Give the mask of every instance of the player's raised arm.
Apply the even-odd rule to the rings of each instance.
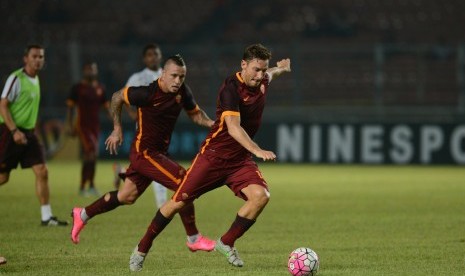
[[[291,62],[289,58],[285,59],[283,59],[277,62],[277,66],[268,69],[267,72],[270,76],[272,80],[273,79],[276,77],[280,76],[282,73],[287,72],[291,72]]]
[[[240,123],[240,116],[234,115],[225,115],[225,122],[227,126],[229,135],[232,137],[240,144],[250,152],[256,156],[257,158],[261,158],[265,161],[272,160],[276,160],[276,155],[271,151],[267,151],[262,149],[255,143],[241,126]]]
[[[110,154],[117,154],[117,148],[122,144],[123,140],[121,120],[121,113],[122,107],[124,103],[124,92],[128,89],[123,89],[114,93],[111,100],[110,107],[110,113],[113,120],[113,124],[114,128],[112,132],[105,142],[106,150],[109,150]]]

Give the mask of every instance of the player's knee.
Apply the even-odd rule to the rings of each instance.
[[[118,196],[118,199],[120,203],[126,205],[130,205],[134,204],[137,200],[138,199],[138,195],[135,193],[131,193],[129,194],[123,194],[122,196]]]
[[[263,207],[268,203],[270,198],[270,194],[267,190],[263,188],[264,189],[256,189],[252,191],[249,196],[249,200],[253,202],[259,207]]]
[[[48,180],[48,171],[47,166],[43,165],[42,165],[38,167],[36,171],[36,177],[41,180],[44,181]]]
[[[8,182],[9,178],[9,174],[5,173],[6,174],[0,174],[0,185],[6,184]]]

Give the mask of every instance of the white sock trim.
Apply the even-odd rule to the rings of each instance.
[[[42,221],[46,221],[50,219],[53,215],[52,214],[51,205],[49,204],[45,205],[41,205],[41,217]]]

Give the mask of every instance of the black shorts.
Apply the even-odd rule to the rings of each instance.
[[[17,167],[20,162],[22,168],[29,168],[35,165],[45,163],[45,151],[43,146],[38,139],[33,130],[29,130],[19,129],[26,135],[27,141],[27,145],[19,145],[15,143],[11,133],[5,124],[0,124],[0,173],[9,172]]]

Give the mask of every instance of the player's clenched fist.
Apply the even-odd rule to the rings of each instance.
[[[116,154],[118,153],[117,150],[120,145],[121,147],[121,145],[123,141],[122,134],[121,130],[113,130],[109,137],[107,138],[105,142],[106,148],[110,153],[111,154]]]
[[[277,62],[277,67],[281,69],[286,72],[290,72],[291,70],[291,62],[289,58],[285,59],[283,59]]]
[[[268,161],[272,160],[275,161],[276,159],[276,155],[271,151],[261,150],[257,150],[259,151],[255,152],[255,156],[258,158],[263,159],[263,161]]]

